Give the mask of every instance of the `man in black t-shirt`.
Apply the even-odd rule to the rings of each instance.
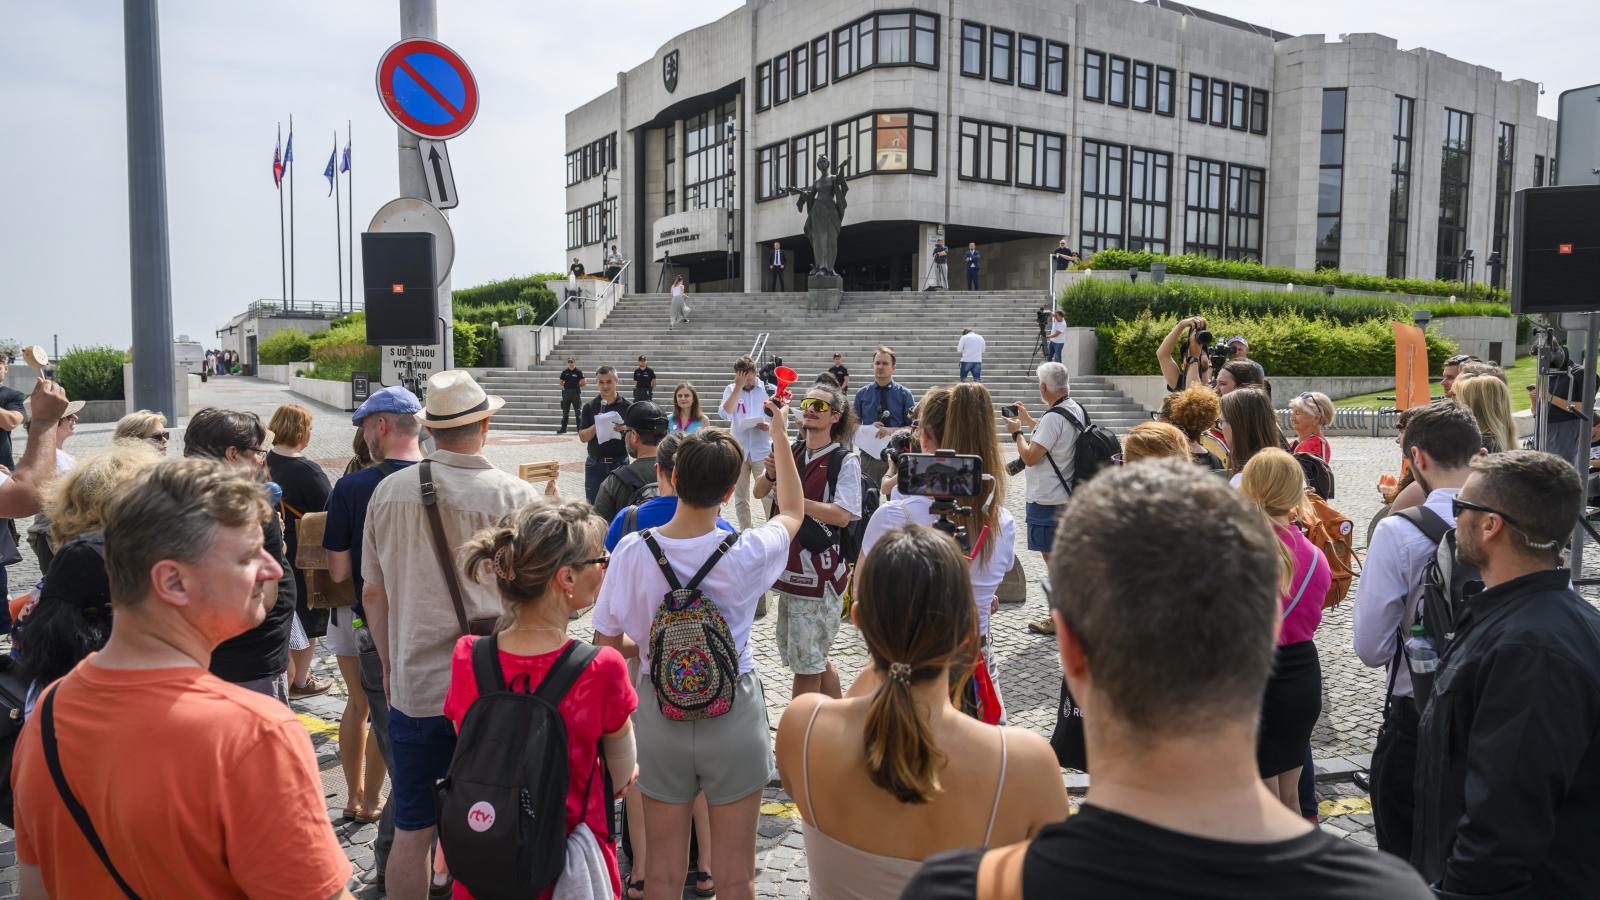
[[[827,371],[837,381],[839,386],[842,391],[848,390],[849,372],[842,362],[842,358],[841,354],[835,353],[832,358],[833,364]]]
[[[556,434],[563,434],[567,431],[570,413],[581,418],[581,389],[588,383],[584,373],[578,368],[574,357],[568,356],[567,367],[559,374],[562,391],[562,423]]]
[[[657,374],[647,364],[646,357],[642,354],[638,359],[638,365],[633,374],[634,385],[633,398],[635,402],[653,400],[653,393]]]
[[[582,407],[579,422],[579,438],[588,444],[585,466],[585,499],[592,504],[596,498],[601,485],[613,470],[627,465],[628,459],[622,432],[614,427],[622,424],[621,417],[631,403],[617,394],[617,376],[612,366],[602,366],[597,371],[599,394]],[[612,427],[613,436],[604,442],[598,439],[597,416],[613,412],[619,414]]]
[[[1063,896],[1128,900],[1235,897],[1293,897],[1299,900],[1427,900],[1434,895],[1402,860],[1333,837],[1308,822],[1263,784],[1256,763],[1256,733],[1264,690],[1273,669],[1279,608],[1277,539],[1237,491],[1187,460],[1161,460],[1108,469],[1078,490],[1057,532],[1050,568],[1056,640],[1094,776],[1079,813],[1007,848],[952,851],[931,857],[901,893],[902,900],[970,900],[976,896],[980,864],[1001,895],[1033,900]],[[1225,536],[1189,527],[1200,518],[1228,523]]]
[[[940,290],[949,290],[948,271],[949,249],[942,237],[937,239],[932,252],[934,284],[932,286]]]
[[[3,384],[9,368],[8,363],[0,362],[0,466],[4,466],[8,472],[15,469],[12,444],[12,430],[21,425],[25,417],[24,402],[27,398],[23,393]]]

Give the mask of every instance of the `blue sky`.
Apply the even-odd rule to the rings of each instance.
[[[342,148],[346,119],[353,121],[356,231],[397,191],[395,128],[379,107],[373,86],[377,57],[398,38],[398,6],[393,0],[258,3],[164,0],[161,17],[174,328],[209,344],[215,329],[250,301],[279,295],[278,195],[271,185],[271,161],[277,123],[296,117],[296,294],[300,300],[336,301],[333,201],[322,173],[337,130]],[[0,335],[31,343],[126,345],[130,339],[121,3],[110,0],[7,4],[0,37],[0,105],[27,120],[11,122],[0,149],[9,214],[0,217]],[[438,35],[472,65],[483,97],[477,121],[449,150],[462,203],[450,216],[456,239],[455,286],[562,267],[564,236],[564,113],[615,84],[616,72],[648,58],[667,37],[738,7],[738,0],[612,0],[604,4],[442,0]],[[1210,0],[1196,5],[1293,33],[1376,32],[1547,85],[1541,112],[1552,117],[1558,92],[1600,80],[1594,64],[1594,22],[1579,16],[1586,3],[1527,0],[1513,5],[1485,0],[1334,0]]]

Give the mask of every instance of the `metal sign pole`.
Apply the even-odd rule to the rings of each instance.
[[[1573,463],[1587,492],[1589,449],[1592,433],[1596,387],[1596,356],[1600,349],[1600,313],[1590,313],[1586,337],[1586,350],[1583,362],[1584,371],[1581,392],[1583,421],[1585,425],[1583,438],[1578,441]],[[1574,579],[1583,579],[1583,554],[1586,528],[1583,519],[1587,510],[1580,506],[1580,520],[1573,532],[1571,547],[1570,568]]]
[[[177,409],[170,281],[170,269],[157,0],[124,0],[126,121],[128,156],[130,279],[133,340],[133,399],[136,407],[163,412],[169,423],[176,424],[181,411]]]

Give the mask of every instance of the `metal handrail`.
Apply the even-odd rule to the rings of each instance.
[[[749,355],[755,362],[759,369],[770,336],[770,332],[762,332],[757,335]]]
[[[618,302],[618,286],[622,281],[623,277],[631,266],[633,261],[632,259],[626,259],[614,278],[610,279],[608,282],[613,303]]]

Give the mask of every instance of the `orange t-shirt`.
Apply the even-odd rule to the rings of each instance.
[[[95,665],[91,655],[55,685],[54,723],[64,779],[85,809],[119,873],[141,897],[327,899],[342,890],[352,870],[330,826],[310,739],[291,710],[279,701],[222,681],[199,667],[146,670],[110,669]],[[44,756],[40,728],[42,696],[17,741],[12,772],[17,860],[39,867],[49,897],[120,897],[119,890],[60,799]]]

